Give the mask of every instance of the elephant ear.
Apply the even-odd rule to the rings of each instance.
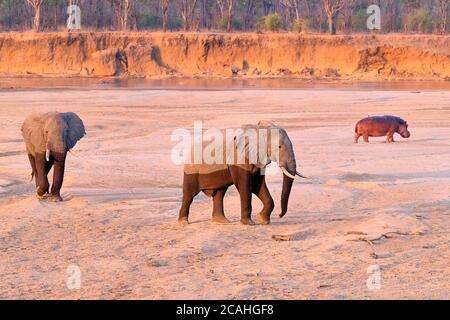
[[[46,144],[44,134],[44,126],[46,115],[42,114],[32,114],[26,118],[23,124],[21,129],[24,139],[28,153],[34,155],[37,153],[44,153],[46,148]]]
[[[71,150],[81,138],[83,138],[86,133],[84,125],[81,119],[76,114],[72,112],[67,112],[69,113],[63,113],[62,116],[66,123],[68,127],[68,129],[66,137],[66,146],[67,150]]]
[[[245,159],[245,161],[256,166],[260,168],[264,168],[270,162],[267,157],[267,130],[260,130],[262,127],[249,125],[243,127],[241,132],[235,136],[236,150],[238,155],[238,159]]]

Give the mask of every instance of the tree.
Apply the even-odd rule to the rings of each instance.
[[[233,10],[234,0],[227,0],[228,8],[227,13],[228,11],[227,22],[227,32],[230,32],[231,30],[232,21],[233,17]]]
[[[35,13],[34,15],[33,24],[33,29],[35,32],[39,32],[40,31],[40,27],[41,11],[43,5],[45,0],[26,0],[28,3],[33,9]]]
[[[215,1],[207,0],[200,0],[200,24],[199,24],[201,28],[210,30],[213,25],[213,21],[215,17],[215,9],[214,11],[215,5]]]
[[[64,25],[67,19],[67,7],[71,4],[77,4],[82,11],[83,27],[94,30],[134,30],[141,29],[184,30],[209,30],[215,27],[229,31],[242,29],[250,31],[264,29],[264,16],[278,13],[283,27],[303,32],[306,26],[318,33],[327,32],[334,34],[341,31],[346,32],[367,31],[367,5],[374,4],[381,8],[383,32],[426,32],[449,33],[450,0],[0,0],[0,30],[23,30],[32,28],[36,31],[51,29],[55,30],[60,26]]]
[[[221,21],[226,21],[226,28],[227,32],[230,32],[231,30],[233,15],[234,0],[216,0],[217,5]]]
[[[282,5],[290,9],[290,10],[294,10],[296,19],[298,22],[300,19],[300,0],[280,0],[281,5]]]
[[[264,25],[267,31],[276,31],[282,28],[282,20],[279,14],[277,13],[273,13],[275,14],[270,14],[264,17]]]
[[[243,20],[244,25],[244,29],[249,29],[251,23],[251,19],[254,17],[256,10],[256,5],[255,0],[247,0],[245,4]]]
[[[387,19],[383,19],[386,21],[385,29],[386,28],[388,32],[394,32],[398,30],[399,14],[399,4],[398,0],[386,0],[384,1],[386,16],[387,14]]]
[[[439,0],[439,11],[441,18],[440,28],[440,32],[443,34],[445,34],[447,29],[447,23],[449,7],[449,0]]]
[[[354,20],[355,16],[356,0],[346,0],[342,10],[343,22],[343,28],[346,33],[350,33],[352,30]]]
[[[195,8],[196,6],[197,0],[181,0],[181,9],[182,23],[183,31],[187,31],[189,30],[191,26]]]
[[[130,0],[122,0],[121,3],[122,14],[121,19],[121,29],[122,31],[126,31],[128,28],[128,18],[130,6]]]
[[[432,19],[430,15],[426,10],[422,9],[417,9],[417,10],[413,12],[409,17],[408,15],[408,30],[414,31],[422,33],[431,31],[433,27],[433,23]]]
[[[336,27],[337,17],[339,13],[339,12],[343,7],[346,1],[342,0],[323,0],[323,6],[328,18],[328,22],[329,32],[332,36],[336,34]]]
[[[160,4],[162,16],[162,23],[163,31],[165,32],[167,31],[168,15],[169,4],[169,0],[160,0]]]
[[[117,23],[117,29],[119,30],[126,31],[128,28],[128,19],[130,7],[130,1],[132,0],[110,0],[112,6],[116,17],[115,16]]]
[[[400,2],[402,6],[403,26],[405,32],[410,31],[410,25],[411,27],[410,19],[414,12],[420,9],[420,4],[421,6],[420,0],[400,0]]]

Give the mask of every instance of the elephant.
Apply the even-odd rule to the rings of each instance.
[[[190,207],[195,196],[202,191],[208,196],[213,197],[213,204],[212,223],[225,224],[230,222],[224,215],[223,200],[227,189],[234,184],[239,192],[241,207],[241,223],[245,225],[256,225],[251,218],[252,208],[252,192],[263,202],[263,209],[257,214],[256,218],[261,225],[266,225],[270,223],[270,217],[274,207],[274,202],[266,184],[265,175],[265,169],[268,164],[273,161],[277,163],[283,173],[283,182],[281,198],[281,218],[287,213],[289,196],[295,177],[308,178],[298,172],[293,146],[289,137],[283,128],[268,121],[261,121],[256,125],[249,125],[243,126],[241,131],[236,134],[231,141],[225,141],[228,150],[235,150],[232,160],[225,163],[207,163],[203,161],[199,163],[185,163],[184,167],[182,204],[179,213],[178,223],[188,224],[189,213]],[[248,129],[254,129],[259,143],[252,145],[246,135]],[[245,163],[237,163],[237,156],[245,157]],[[250,156],[257,154],[256,161],[249,161]],[[278,137],[273,136],[276,132]]]
[[[32,170],[32,179],[35,178],[37,198],[42,199],[46,199],[53,202],[58,202],[63,200],[61,197],[60,192],[63,182],[65,169],[66,155],[86,133],[84,125],[81,119],[73,112],[62,113],[54,112],[47,113],[33,114],[27,117],[24,122],[21,129]],[[48,181],[47,176],[52,167],[54,167],[53,178],[53,182],[51,189]]]

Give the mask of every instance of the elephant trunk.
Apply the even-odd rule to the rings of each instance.
[[[283,176],[283,183],[281,197],[281,209],[280,218],[284,216],[287,213],[288,203],[289,198],[294,180],[286,175],[285,173]]]
[[[59,155],[64,154],[68,151],[66,145],[66,139],[67,133],[66,131],[61,129],[61,130],[57,129],[59,130],[54,130],[49,132],[47,135],[46,148],[45,157],[47,162],[50,161],[50,156],[54,153],[58,153]]]

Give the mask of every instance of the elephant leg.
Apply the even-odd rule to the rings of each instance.
[[[224,224],[230,223],[230,221],[225,217],[223,205],[223,200],[228,187],[225,187],[225,188],[217,190],[216,194],[213,197],[213,208],[212,221],[213,223]]]
[[[49,184],[45,168],[46,164],[45,163],[45,154],[36,154],[35,158],[36,174],[36,184],[37,186],[36,191],[39,198],[42,198],[48,193],[49,189]]]
[[[65,168],[66,154],[62,153],[52,153],[48,167],[51,168],[52,161],[54,166],[53,175],[53,182],[51,190],[51,196],[47,200],[57,202],[62,201],[60,193],[63,183]]]
[[[251,218],[252,204],[251,205],[252,197],[252,177],[250,171],[245,170],[239,167],[230,167],[230,170],[233,181],[237,188],[240,196],[241,208],[241,223],[245,225],[255,225]]]
[[[270,224],[270,216],[274,208],[274,202],[272,197],[267,187],[264,175],[258,175],[254,177],[252,185],[253,189],[253,193],[262,201],[263,205],[263,209],[256,215],[257,219],[260,224],[265,225]]]
[[[187,224],[188,222],[190,206],[194,198],[200,191],[198,180],[198,174],[193,174],[189,175],[185,173],[183,179],[183,194],[182,205],[180,209],[179,214],[178,222],[182,224]]]
[[[35,180],[36,188],[38,187],[37,172],[35,160],[34,156],[33,156],[30,154],[28,154],[28,156],[32,170],[32,172],[31,177],[32,175],[31,181],[34,177]]]

